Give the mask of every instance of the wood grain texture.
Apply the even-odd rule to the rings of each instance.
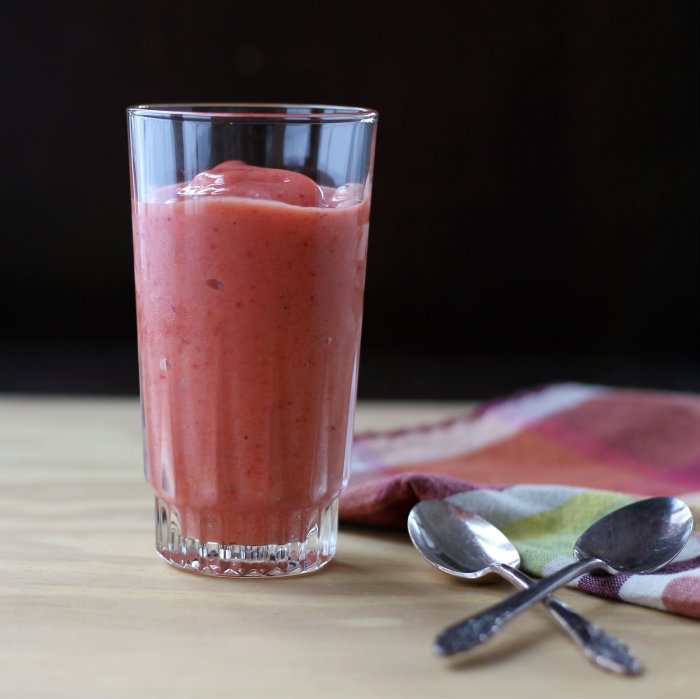
[[[700,693],[697,665],[700,626],[693,620],[587,596],[575,590],[562,590],[560,597],[611,633],[628,642],[647,666],[642,678],[620,678],[594,669],[540,608],[524,614],[488,644],[449,662],[432,656],[429,648],[436,633],[444,626],[497,601],[511,590],[506,583],[475,585],[452,579],[422,561],[404,534],[341,528],[337,559],[317,574],[281,580],[218,580],[181,572],[158,560],[153,547],[153,499],[142,477],[140,411],[136,400],[97,398],[32,398],[4,396],[0,406],[0,697],[635,697],[697,697]],[[357,428],[362,430],[418,423],[461,411],[466,406],[374,404],[359,407]]]

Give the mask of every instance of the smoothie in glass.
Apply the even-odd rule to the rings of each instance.
[[[157,550],[174,565],[219,575],[265,575],[319,567],[334,554],[334,541],[317,551],[308,543],[336,525],[337,499],[347,479],[356,388],[369,217],[369,196],[356,196],[361,186],[321,187],[305,175],[281,169],[249,166],[240,160],[225,161],[185,183],[158,189],[145,199],[132,200],[138,333],[147,479],[157,494]],[[269,554],[279,544],[279,555]]]

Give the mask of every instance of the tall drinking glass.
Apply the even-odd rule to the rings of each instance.
[[[318,569],[333,557],[336,545],[338,497],[347,482],[356,392],[375,135],[377,113],[369,109],[307,105],[236,104],[176,105],[135,106],[127,109],[130,143],[136,297],[145,471],[156,497],[156,545],[158,553],[174,566],[210,575],[236,577],[289,575]]]

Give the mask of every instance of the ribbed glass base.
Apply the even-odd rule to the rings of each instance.
[[[337,499],[321,511],[318,524],[312,527],[304,540],[260,545],[227,545],[211,541],[203,542],[196,538],[188,537],[181,529],[179,516],[176,510],[156,496],[156,547],[159,554],[169,563],[184,570],[212,576],[237,578],[242,577],[276,577],[300,574],[318,570],[331,560],[336,549],[338,518],[338,503]]]

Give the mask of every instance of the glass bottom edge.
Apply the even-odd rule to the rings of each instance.
[[[247,545],[241,544],[228,545],[210,541],[203,542],[196,538],[188,537],[180,530],[179,519],[175,510],[159,498],[156,498],[156,552],[167,562],[174,567],[197,574],[223,578],[276,578],[311,573],[324,567],[334,556],[336,551],[338,520],[338,503],[337,499],[321,511],[318,524],[311,528],[304,540],[281,543]]]

